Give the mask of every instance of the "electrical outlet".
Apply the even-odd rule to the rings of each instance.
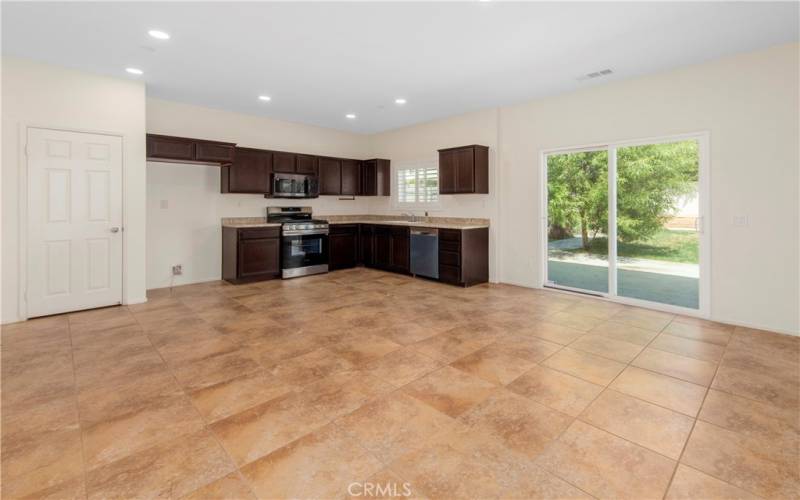
[[[179,264],[177,265],[172,266],[172,274],[175,275],[182,275],[182,265]]]
[[[733,220],[733,225],[736,227],[745,227],[749,226],[749,216],[747,215],[734,215]]]

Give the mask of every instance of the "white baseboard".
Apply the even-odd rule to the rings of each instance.
[[[191,280],[186,282],[178,283],[171,285],[149,288],[146,290],[158,290],[178,287],[196,284],[206,283],[216,281],[221,281],[222,279],[217,276],[213,277],[201,278]]]

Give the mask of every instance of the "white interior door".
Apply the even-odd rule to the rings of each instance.
[[[27,292],[28,316],[33,317],[118,304],[122,297],[122,139],[117,136],[73,132],[29,127],[27,134],[28,200],[28,233]]]

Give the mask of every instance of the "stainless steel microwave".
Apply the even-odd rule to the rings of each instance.
[[[272,188],[270,197],[277,198],[315,198],[319,196],[319,186],[318,179],[316,175],[273,173],[271,177],[272,180],[271,184]]]

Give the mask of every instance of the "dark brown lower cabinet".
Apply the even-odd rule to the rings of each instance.
[[[224,280],[234,283],[239,283],[264,280],[280,277],[280,227],[247,228],[223,227],[222,276]]]
[[[410,229],[407,227],[401,227],[395,226],[391,228],[391,259],[390,270],[402,273],[410,273]]]
[[[373,251],[373,263],[374,267],[388,270],[391,266],[391,245],[392,239],[391,228],[387,226],[374,226],[373,231],[374,236]]]
[[[405,274],[410,274],[410,227],[367,224],[338,224],[330,226],[329,245],[331,270],[353,267],[359,263],[365,266]],[[439,229],[439,281],[465,287],[487,282],[489,277],[488,228],[475,229]]]
[[[374,267],[374,225],[361,224],[359,230],[359,262],[368,267]]]
[[[406,274],[410,272],[410,236],[408,227],[396,226],[368,225],[361,225],[360,260],[366,266]]]
[[[356,266],[359,260],[359,227],[355,224],[330,225],[329,242],[329,269],[332,270],[351,268]]]
[[[439,280],[447,283],[464,286],[471,286],[475,284],[488,282],[489,273],[488,252],[488,228],[479,228],[462,230],[446,229],[439,229]]]

